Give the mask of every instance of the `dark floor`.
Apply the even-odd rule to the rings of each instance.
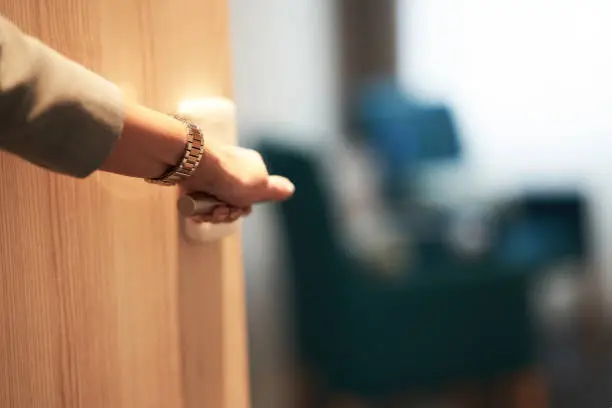
[[[553,330],[543,341],[544,359],[550,381],[551,401],[551,408],[607,408],[612,407],[612,347],[597,347],[595,351],[588,354],[585,350],[584,337],[580,337],[575,330]]]

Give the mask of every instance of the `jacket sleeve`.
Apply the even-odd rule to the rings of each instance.
[[[124,116],[124,104],[121,91],[113,84],[49,48],[36,39],[24,34],[8,20],[0,16],[0,149],[10,152],[30,162],[53,171],[82,178],[87,176],[101,166],[121,134]]]

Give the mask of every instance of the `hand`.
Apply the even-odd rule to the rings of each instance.
[[[288,198],[294,193],[294,185],[287,179],[283,177],[270,175],[259,153],[253,150],[222,144],[209,139],[206,147],[205,154],[196,172],[182,185],[183,193],[202,192],[230,205],[217,207],[211,215],[196,217],[196,220],[210,222],[230,222],[249,213],[253,204],[266,201],[280,201]]]
[[[217,207],[210,216],[199,217],[200,221],[215,222],[229,222],[249,213],[253,204],[264,201],[275,201],[287,199],[293,194],[294,186],[290,181],[283,177],[269,175],[261,156],[256,151],[222,144],[208,137],[205,141],[205,153],[196,172],[181,185],[182,193],[186,194],[194,192],[206,193],[218,200],[228,204]],[[133,177],[146,178],[157,177],[165,172],[169,166],[174,166],[184,153],[185,145],[185,124],[169,116],[130,102],[126,107],[125,119],[122,134],[100,170],[102,170]]]
[[[215,207],[211,213],[200,215],[191,216],[190,218],[197,223],[202,223],[204,222],[216,224],[233,222],[242,217],[249,215],[252,211],[252,207],[242,208],[235,207],[222,204]]]

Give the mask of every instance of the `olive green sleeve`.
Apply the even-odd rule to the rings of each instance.
[[[10,152],[32,163],[53,171],[77,177],[86,177],[101,166],[121,134],[124,117],[124,104],[121,91],[113,84],[49,48],[36,39],[26,35],[8,20],[0,16],[0,149]]]

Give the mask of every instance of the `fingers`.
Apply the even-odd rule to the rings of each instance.
[[[199,223],[214,223],[212,224],[230,223],[235,221],[241,217],[244,217],[248,215],[253,211],[251,206],[243,208],[229,207],[225,205],[221,205],[214,208],[210,213],[197,215],[191,217],[192,221]]]
[[[281,176],[273,175],[271,176],[266,176],[267,178],[266,182],[261,185],[249,187],[246,187],[243,194],[238,193],[228,201],[241,208],[246,208],[251,206],[256,203],[282,201],[289,199],[293,194],[295,190],[294,184],[288,179]]]
[[[267,185],[262,193],[262,201],[282,201],[287,199],[291,197],[295,191],[295,187],[292,182],[288,179],[284,177],[280,176],[273,175],[268,177]]]
[[[291,197],[295,189],[293,183],[283,176],[270,176],[262,156],[256,151],[233,146],[217,146],[216,155],[217,160],[211,160],[210,163],[220,164],[197,172],[182,185],[182,193],[196,192],[209,194],[219,201],[226,203],[230,206],[245,209],[255,203],[273,201],[282,201]],[[217,220],[226,218],[230,220],[237,216],[233,213],[223,213],[208,218]]]
[[[238,208],[233,208],[228,214],[225,220],[225,222],[233,222],[237,220],[242,214],[242,210]]]

